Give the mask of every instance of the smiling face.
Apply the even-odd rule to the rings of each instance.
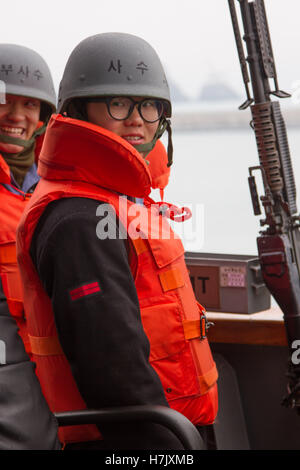
[[[100,126],[108,130],[113,132],[124,139],[132,145],[134,146],[149,143],[153,140],[159,123],[158,122],[150,123],[144,121],[140,115],[136,106],[134,108],[130,116],[124,120],[116,120],[109,115],[107,108],[106,103],[102,102],[87,102],[87,109],[88,121],[92,123]],[[137,101],[142,101],[144,98],[133,98]]]
[[[25,140],[29,140],[32,136],[37,127],[39,120],[41,103],[37,99],[7,94],[6,97],[6,104],[0,104],[0,135],[4,135]],[[11,153],[19,153],[25,148],[21,145],[2,142],[0,140],[0,152]]]

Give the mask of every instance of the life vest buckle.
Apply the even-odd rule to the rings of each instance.
[[[212,326],[214,326],[214,323],[208,321],[204,311],[201,311],[200,316],[200,340],[202,340],[206,338],[208,329]]]

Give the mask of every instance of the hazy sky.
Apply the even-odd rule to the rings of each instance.
[[[203,84],[211,79],[216,80],[222,77],[239,92],[244,95],[237,55],[232,29],[227,0],[152,0],[146,2],[142,0],[86,0],[82,1],[70,0],[53,0],[49,2],[38,0],[1,0],[1,20],[0,41],[24,45],[33,48],[44,57],[51,69],[57,87],[61,78],[66,61],[73,48],[85,37],[102,32],[117,31],[135,34],[144,38],[156,49],[166,69],[167,77],[171,78],[182,90],[186,95],[192,97],[198,94]],[[300,80],[300,63],[298,51],[300,42],[300,0],[265,0],[280,86],[283,90],[291,91],[293,85]]]

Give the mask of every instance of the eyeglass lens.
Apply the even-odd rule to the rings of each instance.
[[[114,97],[109,100],[108,104],[108,108],[111,116],[115,119],[120,120],[124,120],[128,118],[132,112],[136,103],[138,106],[138,110],[142,118],[147,122],[155,122],[159,120],[162,115],[163,111],[163,104],[160,100],[147,99],[137,102],[129,98],[125,97]]]

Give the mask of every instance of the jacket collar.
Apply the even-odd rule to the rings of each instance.
[[[40,176],[47,179],[77,181],[94,184],[132,197],[144,197],[150,194],[152,178],[146,162],[133,146],[117,135],[96,125],[60,115],[53,115],[48,125],[39,159],[38,172]]]

